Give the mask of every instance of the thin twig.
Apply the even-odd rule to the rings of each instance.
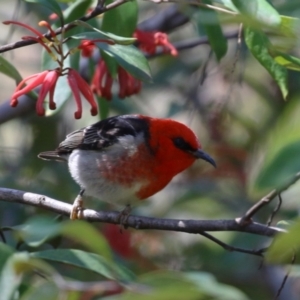
[[[270,216],[270,217],[267,223],[267,226],[270,226],[272,222],[274,217],[279,210],[280,210],[282,203],[282,201],[281,194],[278,194],[278,203],[277,205]]]
[[[267,250],[264,248],[256,250],[250,250],[242,248],[232,246],[225,243],[214,237],[206,232],[201,232],[200,234],[219,245],[224,249],[228,251],[232,251],[244,253],[251,254],[257,256],[263,257],[263,253]]]
[[[284,191],[286,190],[300,179],[300,172],[298,172],[294,177],[283,186],[280,188],[272,190],[272,191],[255,204],[245,213],[243,217],[242,217],[236,220],[240,225],[244,225],[250,222],[251,222],[251,218],[263,207],[269,204],[273,199]]]
[[[291,271],[291,268],[290,268],[285,275],[281,284],[281,285],[278,290],[276,295],[273,300],[277,300],[281,293],[285,285]],[[291,265],[294,265],[296,258],[296,254],[294,253],[292,258]]]

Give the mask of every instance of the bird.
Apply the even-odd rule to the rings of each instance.
[[[72,219],[81,218],[83,207],[83,193],[103,201],[117,205],[134,206],[160,191],[171,181],[174,176],[188,168],[198,159],[202,159],[216,168],[216,164],[212,157],[202,150],[201,144],[193,131],[185,125],[172,119],[156,118],[138,114],[113,116],[68,134],[54,151],[41,152],[38,157],[42,159],[67,162],[70,174],[79,185],[81,189],[73,204],[70,217]]]

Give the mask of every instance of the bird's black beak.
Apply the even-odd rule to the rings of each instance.
[[[206,161],[212,165],[216,168],[216,164],[213,158],[203,151],[204,150],[199,149],[191,153],[198,159],[201,159]]]

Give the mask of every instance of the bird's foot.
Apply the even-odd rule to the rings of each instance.
[[[126,224],[131,212],[131,207],[129,203],[119,214],[118,218],[118,222],[125,230],[127,227],[127,225]]]
[[[84,190],[81,190],[77,197],[75,199],[73,203],[73,204],[70,215],[70,219],[73,220],[79,219],[83,219],[83,201],[82,196],[84,192]]]

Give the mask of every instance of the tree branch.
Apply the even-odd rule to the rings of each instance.
[[[162,219],[145,217],[130,215],[124,225],[136,229],[150,229],[183,232],[197,234],[203,234],[204,231],[210,231],[214,232],[219,231],[234,231],[250,233],[263,236],[272,237],[279,233],[287,232],[282,229],[274,227],[269,227],[265,225],[253,222],[245,226],[241,226],[234,220],[194,220],[172,219]],[[4,188],[0,188],[0,201],[19,203],[39,207],[60,214],[67,216],[70,216],[72,206],[71,204],[56,200],[43,195],[36,194],[23,191]],[[89,209],[85,209],[83,212],[83,219],[92,222],[101,222],[115,224],[119,224],[119,212],[109,211],[97,211]]]

